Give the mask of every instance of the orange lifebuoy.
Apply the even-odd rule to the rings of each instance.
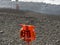
[[[21,37],[24,41],[28,42],[32,42],[31,41],[35,40],[36,36],[35,31],[35,27],[33,25],[29,25],[21,24],[22,27],[20,31],[20,39]]]

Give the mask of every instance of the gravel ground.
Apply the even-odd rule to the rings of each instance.
[[[21,11],[18,13],[17,14],[18,11],[16,11],[16,14],[12,9],[12,13],[10,13],[11,11],[10,9],[10,12],[8,12],[9,10],[6,12],[1,11],[3,12],[0,11],[0,45],[22,45],[23,44],[24,45],[22,41],[21,39],[20,41],[19,35],[19,31],[21,27],[21,26],[18,25],[21,23],[25,23],[27,21],[31,22],[32,20],[32,24],[35,25],[36,36],[36,40],[32,42],[32,45],[60,45],[60,16],[49,15],[36,13],[27,11],[25,12],[26,11]]]

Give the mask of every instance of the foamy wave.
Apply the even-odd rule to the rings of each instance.
[[[42,2],[52,4],[60,5],[60,0],[18,0],[20,3],[20,1],[25,2]],[[15,0],[10,0],[13,1],[17,1]]]

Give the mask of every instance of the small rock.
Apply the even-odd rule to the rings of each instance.
[[[57,40],[56,43],[56,45],[60,45],[60,40]]]
[[[18,44],[21,45],[23,44]]]
[[[0,33],[4,33],[4,31],[0,31]]]

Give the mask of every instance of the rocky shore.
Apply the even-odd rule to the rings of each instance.
[[[32,45],[60,45],[60,16],[58,15],[50,15],[37,13],[29,11],[22,11],[7,9],[0,9],[0,45],[22,45],[23,44],[24,45],[22,41],[21,39],[20,41],[19,35],[19,31],[21,27],[20,25],[19,27],[19,24],[24,23],[27,21],[31,22],[32,20],[32,24],[35,25],[36,36],[36,40],[32,42]]]

